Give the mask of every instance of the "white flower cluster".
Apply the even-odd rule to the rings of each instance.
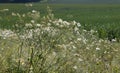
[[[111,59],[115,49],[115,51],[117,51],[116,48],[114,49],[113,48],[108,40],[99,39],[97,35],[94,35],[98,32],[93,30],[88,31],[82,28],[81,24],[75,21],[70,21],[70,22],[62,20],[61,18],[57,19],[53,17],[51,17],[55,15],[49,14],[48,16],[40,17],[40,13],[38,11],[34,10],[33,10],[27,14],[20,15],[19,13],[12,13],[13,16],[16,16],[20,18],[20,23],[19,25],[19,21],[16,25],[15,31],[14,29],[12,30],[14,31],[5,29],[6,30],[0,30],[0,40],[2,36],[2,40],[3,39],[15,38],[16,37],[22,41],[22,45],[19,46],[23,49],[22,50],[20,53],[21,53],[23,58],[16,60],[16,62],[19,62],[20,60],[21,65],[27,65],[26,60],[24,59],[30,58],[30,55],[33,54],[32,59],[35,60],[39,58],[40,58],[40,61],[41,61],[43,57],[45,61],[44,68],[45,66],[48,70],[48,66],[52,68],[60,67],[60,71],[67,69],[65,71],[69,69],[73,70],[73,72],[71,73],[79,73],[82,71],[86,71],[83,73],[86,73],[88,68],[87,68],[84,66],[90,67],[94,67],[90,65],[94,65],[96,68],[96,66],[106,62],[110,60],[112,60]],[[38,67],[42,66],[40,64],[44,62],[40,62],[41,63],[33,63],[36,65],[32,66],[32,63],[30,67],[31,72],[34,68],[35,70],[34,66]],[[30,20],[31,21],[22,23],[21,19],[27,16],[29,18],[30,16]],[[28,54],[28,53],[25,52],[30,52],[30,50],[34,52],[32,53]],[[65,66],[69,68],[66,69]],[[49,69],[52,70],[54,71],[54,69]],[[111,41],[115,41],[114,39]],[[98,69],[100,67],[99,65]],[[54,72],[50,72],[53,73],[55,73]],[[63,64],[65,65],[60,65]]]
[[[16,35],[13,31],[5,29],[6,30],[0,30],[0,37],[2,37],[4,39],[12,37],[16,38],[15,37]]]
[[[8,9],[4,9],[0,10],[1,12],[5,12],[10,10]]]

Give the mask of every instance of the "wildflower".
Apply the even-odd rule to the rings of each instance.
[[[20,59],[20,61],[21,65],[25,65],[25,63],[24,59]]]
[[[77,38],[78,42],[79,41],[83,40],[81,38]]]
[[[19,17],[21,17],[21,15],[19,13],[15,14]]]
[[[73,49],[77,49],[76,48],[73,44],[73,47],[72,45]]]
[[[58,19],[58,22],[61,23],[64,21],[62,19]]]
[[[56,52],[53,52],[53,55],[56,56]]]
[[[30,23],[26,23],[25,26],[28,27],[32,27],[32,24]]]
[[[36,13],[37,11],[36,10],[32,10],[32,13]]]
[[[100,50],[101,49],[97,47],[96,50]]]
[[[4,30],[0,32],[0,36],[4,38],[2,39],[6,39],[6,38],[14,36],[13,34],[15,34],[10,30],[5,30],[7,29]]]
[[[31,65],[30,70],[30,72],[28,73],[33,73],[33,67]]]
[[[5,48],[1,48],[2,52],[4,49]]]
[[[77,53],[75,53],[74,56],[78,57],[81,56]]]
[[[76,69],[79,67],[75,66],[72,68]]]
[[[9,9],[2,9],[5,11],[9,11]]]
[[[72,18],[74,16],[69,14],[67,16],[68,18]]]
[[[22,17],[25,17],[25,14],[23,14]]]
[[[66,21],[63,21],[63,24],[69,25],[71,24]]]
[[[87,39],[84,38],[83,41],[84,44],[87,44]]]
[[[52,24],[50,23],[46,24],[49,26]]]
[[[83,29],[84,32],[87,32],[87,30]]]
[[[80,58],[78,59],[80,62],[84,60]]]
[[[108,51],[104,51],[104,54],[108,53],[106,52]]]
[[[76,26],[81,27],[81,24],[79,23],[76,24],[78,25]]]
[[[57,23],[55,24],[58,26],[61,24]]]
[[[76,27],[74,28],[75,32],[79,30],[80,29]]]
[[[0,11],[4,12],[5,11],[9,11],[9,9],[2,9],[4,10],[0,10]]]
[[[51,28],[49,27],[46,27],[43,29],[47,31],[50,32]]]
[[[32,7],[33,6],[30,2],[29,4],[25,4],[26,7]]]
[[[104,41],[103,39],[100,39],[99,42],[100,43]]]
[[[63,26],[65,25],[60,25],[61,28],[65,27]]]
[[[95,31],[91,29],[90,32],[93,34]]]
[[[112,42],[116,42],[116,39],[112,39]]]
[[[12,11],[12,16],[16,16],[17,15],[13,12]]]
[[[33,20],[31,20],[31,23],[35,23],[35,21]]]
[[[73,21],[73,25],[74,25],[78,22],[75,21]]]
[[[87,47],[85,48],[88,50],[91,48]]]
[[[28,38],[32,38],[33,34],[33,31],[31,30],[27,33],[29,34],[26,34],[27,39]]]
[[[40,24],[36,24],[37,27],[40,27],[42,25]]]
[[[33,31],[37,33],[36,34],[40,35],[39,34],[40,30],[41,29],[37,28]]]

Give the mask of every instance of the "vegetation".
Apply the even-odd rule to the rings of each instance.
[[[41,0],[0,0],[0,3],[21,3],[34,2],[39,2]]]
[[[72,3],[85,4],[119,4],[120,2],[119,0],[48,0],[48,2],[53,3],[69,3],[67,4],[71,3],[74,4]]]
[[[120,5],[94,5],[96,4],[92,5],[83,5],[75,4],[77,5],[71,4],[50,4],[51,9],[52,7],[53,13],[54,13],[56,18],[63,18],[61,19],[69,21],[73,20],[77,20],[76,21],[81,23],[84,27],[84,29],[89,30],[93,29],[98,31],[99,37],[103,39],[104,39],[108,38],[109,40],[117,38],[118,40],[120,37],[120,26],[119,28],[120,23],[119,18],[120,20],[119,16],[120,17],[119,15],[120,11]],[[46,6],[45,4],[41,4],[37,3],[39,4],[35,4],[31,7],[27,7],[31,5],[30,4],[26,5],[22,4],[1,4],[0,7],[1,11],[0,12],[0,21],[2,24],[0,26],[2,28],[11,28],[11,24],[12,25],[16,23],[13,21],[17,21],[17,18],[12,18],[12,13],[19,13],[21,14],[26,13],[30,11],[35,9],[36,10],[40,11],[41,16],[45,15],[47,14],[46,10]],[[9,9],[9,11],[5,11],[5,9]],[[27,17],[25,20],[28,21]]]
[[[105,28],[110,28],[114,29],[119,26],[118,24],[114,24],[115,27],[111,24],[110,23],[106,25],[105,26],[106,22],[97,23],[93,21],[97,19],[97,14],[98,14],[102,13],[96,9],[96,15],[92,17],[91,15],[91,22],[88,18],[92,13],[89,16],[89,13],[80,11],[77,9],[79,13],[74,12],[74,10],[67,10],[71,11],[72,16],[67,14],[66,9],[62,9],[61,5],[50,5],[53,9],[55,11],[51,12],[53,11],[48,7],[46,12],[45,9],[46,6],[37,4],[34,5],[30,4],[26,4],[24,7],[23,4],[18,4],[16,8],[15,5],[17,4],[9,6],[9,4],[6,5],[1,5],[0,16],[0,48],[0,73],[120,73],[120,63],[119,65],[120,59],[120,47],[120,43],[117,42],[112,35],[114,35],[114,30],[108,33],[107,33],[103,30],[109,30]],[[95,7],[99,9],[104,9],[103,7],[99,6],[98,7],[94,6],[88,6],[83,8],[83,11],[91,8],[91,9]],[[87,14],[86,17],[87,21],[83,19],[83,20],[79,18],[77,20],[75,16],[75,15],[79,16],[76,14],[81,14],[81,17],[83,17]],[[107,40],[106,38],[106,34],[111,34],[110,36],[111,41]],[[106,6],[107,8],[112,7],[113,7],[113,9],[117,7],[119,8],[119,4],[118,6],[114,5],[116,6]],[[72,5],[73,9],[79,7],[77,8],[81,8],[82,7]],[[74,18],[78,21],[81,20],[82,22],[80,23],[73,20]],[[95,27],[92,23],[96,23]],[[101,39],[102,37],[105,38],[105,39]],[[66,13],[61,13],[61,12],[65,12]],[[99,38],[100,36],[101,34],[101,38]],[[91,24],[88,23],[92,22]],[[115,22],[114,19],[113,22]],[[104,12],[106,11],[101,11]],[[113,16],[115,15],[114,13]],[[120,21],[115,21],[118,22]],[[108,25],[110,24],[111,26]],[[104,29],[103,26],[105,27]]]

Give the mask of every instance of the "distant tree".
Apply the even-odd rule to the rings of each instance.
[[[42,0],[0,0],[0,3],[21,3],[34,2],[38,2]]]

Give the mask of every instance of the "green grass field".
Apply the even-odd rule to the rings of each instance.
[[[50,4],[49,5],[53,11],[53,14],[54,12],[56,18],[61,18],[68,21],[74,20],[81,23],[83,25],[86,30],[90,30],[93,29],[98,31],[99,32],[99,36],[102,38],[106,38],[110,36],[118,38],[120,38],[120,26],[119,28],[120,24],[120,14],[119,16],[120,10],[120,5],[104,5],[106,4],[100,5],[101,4],[97,5],[93,4],[94,5],[86,4],[81,5],[83,4]],[[1,11],[3,9],[9,9],[9,11],[5,12],[3,11],[2,13],[0,10],[0,23],[1,21],[0,27],[4,27],[7,28],[11,27],[12,24],[15,24],[16,19],[11,17],[12,12],[16,13],[20,13],[20,14],[29,12],[30,11],[34,9],[35,10],[41,11],[40,12],[41,16],[45,15],[46,14],[47,14],[46,10],[46,6],[49,4],[32,4],[34,5],[31,7],[26,7],[25,4],[1,4],[0,7]],[[27,18],[26,21],[28,20]]]
[[[31,6],[31,4],[0,4],[0,73],[120,73],[120,42],[119,44],[120,36],[120,20],[119,22],[120,17],[119,12],[120,14],[120,5],[95,5],[81,4],[83,5],[75,4],[40,4],[36,3]]]

